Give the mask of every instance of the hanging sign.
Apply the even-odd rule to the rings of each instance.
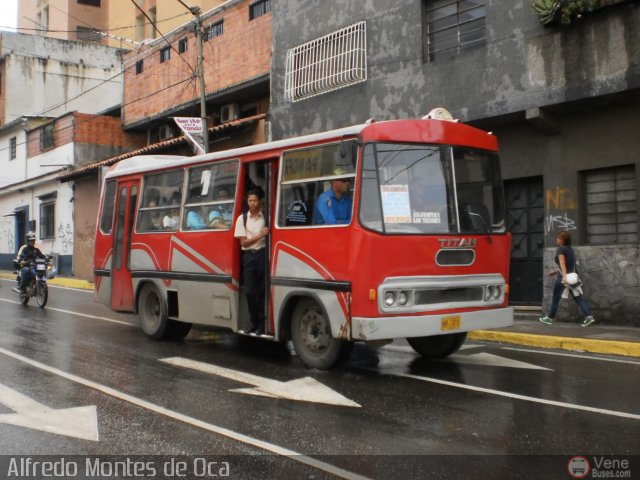
[[[196,154],[202,154],[206,153],[204,146],[204,140],[203,123],[201,118],[193,117],[172,117],[192,145]]]

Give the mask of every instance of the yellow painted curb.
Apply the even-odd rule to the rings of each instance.
[[[62,278],[55,278],[47,281],[52,285],[83,289],[93,290],[94,286],[93,283],[89,282],[85,280],[78,279]]]
[[[640,357],[640,343],[620,341],[582,338],[564,337],[495,331],[481,330],[468,333],[468,338],[474,340],[490,341],[545,348],[552,348],[573,351],[581,351],[585,352],[636,357]]]
[[[85,280],[61,277],[48,280],[48,284],[59,286],[92,290],[94,289],[93,283]],[[15,280],[16,276],[13,274],[1,273],[0,278]]]

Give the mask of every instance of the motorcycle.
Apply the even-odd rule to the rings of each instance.
[[[41,258],[36,258],[34,262],[29,262],[29,267],[31,270],[31,280],[23,292],[19,289],[21,268],[17,261],[14,260],[14,264],[17,270],[17,275],[18,287],[13,290],[18,293],[20,303],[26,306],[31,297],[36,297],[37,304],[41,308],[45,307],[48,299],[48,292],[47,279],[55,277],[55,269],[51,261],[52,256],[46,256],[45,260]]]

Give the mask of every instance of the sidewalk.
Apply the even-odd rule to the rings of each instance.
[[[558,349],[572,351],[624,356],[640,358],[640,328],[634,327],[609,326],[596,323],[588,327],[581,327],[578,323],[556,322],[551,325],[542,324],[536,319],[540,314],[541,310],[524,307],[516,307],[514,326],[496,330],[485,330],[470,332],[468,338],[472,340],[496,342],[541,348]],[[50,284],[72,288],[93,289],[93,284],[87,281],[70,277],[57,277],[49,281]],[[0,278],[15,279],[15,275],[6,271],[0,273]]]
[[[474,340],[498,342],[526,346],[613,355],[619,355],[640,358],[640,328],[595,324],[584,328],[577,323],[572,323],[556,321],[551,325],[542,324],[536,319],[542,312],[529,309],[525,310],[516,307],[515,319],[513,327],[501,329],[470,332],[468,338]]]

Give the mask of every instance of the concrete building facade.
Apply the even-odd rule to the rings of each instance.
[[[638,155],[640,137],[635,133],[640,106],[640,3],[621,0],[600,1],[597,9],[565,23],[541,24],[529,0],[468,1],[414,0],[353,2],[337,0],[330,13],[309,0],[274,2],[271,125],[274,139],[361,123],[372,117],[379,120],[422,116],[435,106],[447,107],[454,117],[494,132],[500,140],[510,232],[514,235],[511,256],[511,297],[513,304],[532,305],[549,304],[549,281],[545,274],[553,261],[556,234],[563,229],[572,233],[588,298],[598,319],[605,323],[640,325],[640,265],[638,255]],[[347,62],[324,70],[320,58],[302,54],[315,41],[341,48]],[[576,319],[575,305],[561,310],[561,319]],[[355,41],[344,48],[339,41],[344,37]]]
[[[104,111],[120,103],[122,85],[121,76],[121,50],[104,46],[54,39],[45,37],[7,32],[0,32],[0,121],[0,126],[23,116],[43,115],[54,117],[70,111],[78,111],[93,113]]]
[[[99,197],[98,185],[59,183],[57,176],[64,170],[75,165],[81,165],[140,146],[145,140],[143,135],[123,133],[118,117],[90,115],[72,112],[48,121],[28,119],[0,128],[0,140],[12,135],[18,138],[18,130],[22,130],[25,140],[20,156],[13,158],[4,154],[0,160],[0,170],[13,173],[13,177],[0,188],[0,209],[2,221],[0,225],[0,269],[9,269],[27,231],[34,232],[43,251],[53,255],[60,273],[87,276],[92,262],[92,241],[95,228],[95,206]]]

